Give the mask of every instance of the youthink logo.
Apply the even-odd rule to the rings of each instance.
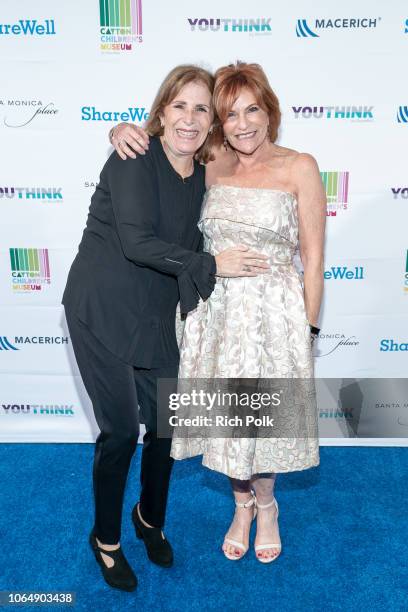
[[[317,34],[315,30],[328,30],[351,29],[367,29],[376,28],[378,23],[381,19],[381,17],[376,18],[346,18],[324,19],[315,19],[314,24],[312,27],[308,25],[306,19],[298,19],[296,26],[296,36],[305,38],[320,37],[320,34]]]
[[[392,187],[391,190],[395,199],[400,198],[404,199],[408,199],[408,187]]]
[[[4,124],[6,127],[15,128],[23,127],[29,124],[35,119],[40,117],[44,118],[53,117],[58,113],[58,109],[54,108],[54,103],[51,102],[44,105],[42,101],[36,100],[0,100],[0,107],[7,105],[7,106],[12,108],[16,113],[21,114],[21,107],[35,107],[35,111],[30,113],[26,115],[25,120],[21,123],[12,118],[10,120],[9,114],[3,118]]]
[[[16,414],[28,414],[43,415],[66,416],[74,416],[74,409],[73,405],[49,405],[27,404],[1,404],[3,414],[7,415]]]
[[[408,106],[399,106],[397,113],[397,122],[400,123],[408,123]]]
[[[131,51],[134,44],[143,42],[142,0],[100,0],[100,47],[103,52],[112,52]]]
[[[41,200],[45,202],[61,202],[63,198],[61,191],[62,187],[20,187],[4,186],[0,188],[0,199],[4,198],[8,199],[33,200]]]
[[[292,106],[295,119],[321,119],[340,120],[363,121],[369,121],[373,120],[373,106],[305,106],[307,107],[299,106],[300,107]]]
[[[223,32],[270,33],[271,31],[270,18],[263,17],[261,18],[250,18],[246,19],[238,18],[187,18],[191,31],[219,31]]]
[[[20,350],[11,344],[6,336],[0,336],[0,351],[6,350],[5,351],[11,350],[15,351]]]
[[[351,271],[347,266],[333,266],[329,270],[324,271],[324,279],[327,280],[333,279],[336,280],[364,280],[364,269],[362,266],[356,267]]]
[[[136,122],[143,122],[147,120],[149,116],[149,112],[147,112],[145,107],[130,107],[125,111],[99,111],[93,106],[83,106],[81,109],[81,121],[101,121],[118,122],[120,121],[125,122],[129,121]]]
[[[383,352],[393,352],[404,351],[404,352],[408,351],[408,342],[404,342],[400,343],[396,341],[393,339],[382,339],[380,342],[380,351]]]
[[[13,24],[0,24],[0,35],[32,36],[56,35],[55,27],[54,19],[47,19],[42,23],[35,20],[27,20],[20,19],[19,21]]]

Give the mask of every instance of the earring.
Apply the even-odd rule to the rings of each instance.
[[[211,126],[209,130],[209,131],[210,136],[213,132],[213,126]]]
[[[162,119],[160,117],[160,122],[161,128],[164,128],[164,123]]]
[[[226,137],[224,135],[224,139],[223,144],[226,151],[228,150],[228,142]]]

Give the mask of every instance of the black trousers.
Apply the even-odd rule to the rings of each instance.
[[[93,472],[95,511],[94,533],[103,544],[115,544],[120,541],[123,501],[125,487],[131,460],[136,448],[139,434],[139,405],[141,420],[146,425],[146,433],[144,437],[141,464],[141,485],[140,508],[143,519],[153,527],[164,527],[168,490],[173,460],[170,456],[171,438],[157,438],[157,393],[156,386],[158,377],[177,379],[178,365],[152,369],[138,369],[122,361],[108,350],[90,331],[87,326],[66,311],[66,317],[74,351],[83,382],[92,402],[95,418],[100,429],[100,433],[96,441]]]

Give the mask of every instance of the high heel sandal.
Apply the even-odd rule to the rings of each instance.
[[[277,559],[282,549],[281,543],[269,543],[265,544],[260,544],[255,546],[255,552],[268,549],[277,549],[279,553],[272,557],[260,557],[256,555],[257,560],[263,563],[269,563]],[[279,511],[278,504],[275,497],[274,497],[271,503],[261,505],[256,500],[257,508],[261,510],[269,508],[274,504],[276,508],[276,523],[278,519]]]
[[[241,559],[246,553],[248,551],[249,545],[246,546],[242,543],[236,540],[229,538],[225,537],[224,542],[242,550],[242,554],[238,556],[230,554],[223,550],[224,554],[228,559],[233,561]],[[248,508],[252,506],[255,506],[253,514],[252,521],[255,519],[257,513],[256,502],[256,498],[253,492],[251,490],[251,497],[247,502],[243,503],[235,501],[236,507],[243,508]]]

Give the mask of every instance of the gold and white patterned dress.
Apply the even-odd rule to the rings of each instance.
[[[305,311],[302,282],[293,260],[298,244],[297,200],[293,194],[278,190],[214,184],[205,193],[199,226],[204,236],[204,250],[215,255],[229,247],[244,244],[253,250],[269,255],[270,271],[255,277],[226,278],[216,277],[215,289],[207,301],[200,300],[198,307],[187,315],[180,350],[179,379],[216,378],[306,378],[313,381],[314,371],[309,327]],[[203,465],[234,478],[246,480],[256,473],[285,472],[303,470],[319,464],[319,448],[317,411],[315,405],[305,421],[305,431],[303,437],[245,438],[173,438],[171,454],[176,460],[203,454]]]

